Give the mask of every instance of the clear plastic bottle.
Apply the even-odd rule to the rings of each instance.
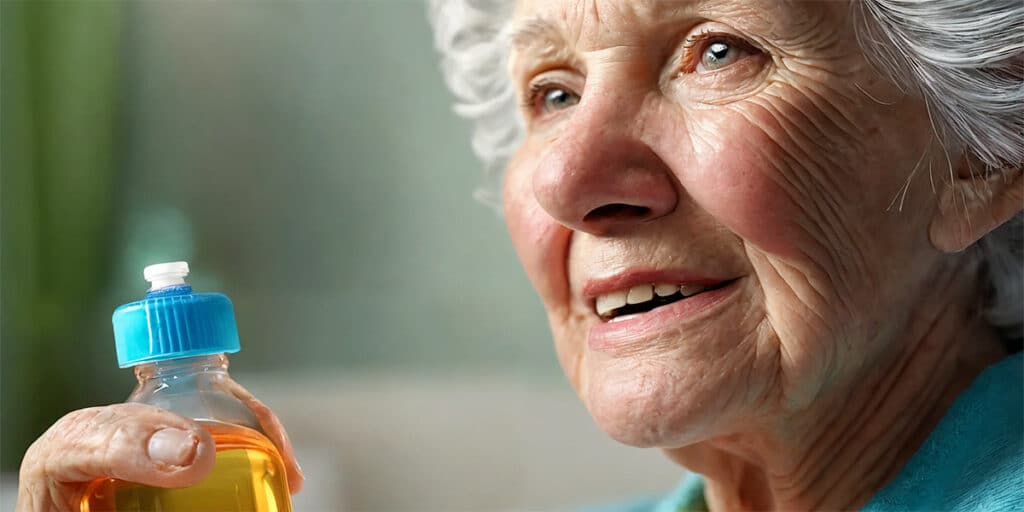
[[[176,489],[157,488],[108,478],[92,481],[81,501],[81,512],[116,511],[194,512],[198,511],[237,512],[291,512],[291,506],[285,468],[280,454],[262,430],[258,419],[231,391],[240,387],[228,374],[227,353],[238,352],[239,345],[232,305],[225,295],[213,293],[194,293],[184,280],[188,272],[187,262],[173,262],[146,267],[143,274],[153,285],[144,299],[121,306],[114,312],[113,319],[119,366],[134,366],[139,383],[127,401],[150,404],[194,419],[209,431],[216,444],[216,461],[210,475],[194,486]]]

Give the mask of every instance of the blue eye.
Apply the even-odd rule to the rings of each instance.
[[[745,40],[731,34],[702,32],[687,38],[684,44],[685,51],[683,55],[682,73],[709,73],[732,65],[749,57],[761,56],[765,54]]]
[[[742,52],[726,42],[714,42],[706,47],[701,58],[700,62],[703,68],[707,70],[715,70],[726,66],[737,60]]]
[[[543,105],[545,110],[549,111],[558,110],[572,106],[579,102],[579,97],[575,94],[560,88],[551,88],[544,95],[544,101]]]
[[[579,95],[564,87],[556,84],[546,83],[543,82],[532,85],[529,92],[526,106],[538,115],[548,114],[571,107],[579,103],[580,99]]]

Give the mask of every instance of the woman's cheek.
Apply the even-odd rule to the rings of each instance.
[[[530,160],[518,156],[509,163],[503,186],[503,205],[506,224],[516,252],[531,283],[540,296],[549,312],[568,306],[569,299],[564,263],[570,232],[558,223],[542,208],[533,195]]]
[[[692,161],[681,165],[680,182],[695,203],[733,233],[763,251],[786,260],[795,260],[807,253],[801,250],[807,234],[801,229],[801,220],[812,198],[800,197],[793,186],[787,185],[785,163],[789,161],[779,144],[747,119],[737,114],[721,116],[722,121],[708,127],[711,133],[695,134]]]

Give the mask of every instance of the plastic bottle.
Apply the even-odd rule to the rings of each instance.
[[[144,270],[144,277],[153,284],[144,299],[120,306],[112,315],[119,367],[134,366],[138,384],[127,401],[150,404],[194,419],[210,432],[216,444],[216,461],[212,472],[200,483],[187,488],[169,489],[147,486],[108,478],[92,481],[81,501],[81,511],[242,512],[291,512],[291,506],[284,464],[278,451],[262,431],[258,418],[230,391],[239,387],[228,374],[227,353],[238,352],[239,344],[232,304],[226,296],[216,293],[194,293],[184,279],[188,273],[187,262],[175,262],[148,266]]]

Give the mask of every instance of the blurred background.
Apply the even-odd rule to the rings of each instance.
[[[24,450],[51,423],[71,409],[123,401],[135,383],[131,371],[117,369],[110,325],[111,310],[144,294],[143,265],[187,259],[196,290],[225,292],[234,300],[243,350],[232,357],[232,374],[279,413],[290,432],[307,475],[306,490],[296,498],[296,510],[551,510],[663,493],[682,475],[656,451],[622,447],[605,438],[592,424],[557,367],[543,312],[519,267],[499,216],[471,196],[484,179],[469,147],[469,127],[450,112],[451,99],[441,81],[423,2],[398,0],[48,1],[2,0],[1,166],[2,314],[0,318],[0,509],[13,509],[17,469]]]

